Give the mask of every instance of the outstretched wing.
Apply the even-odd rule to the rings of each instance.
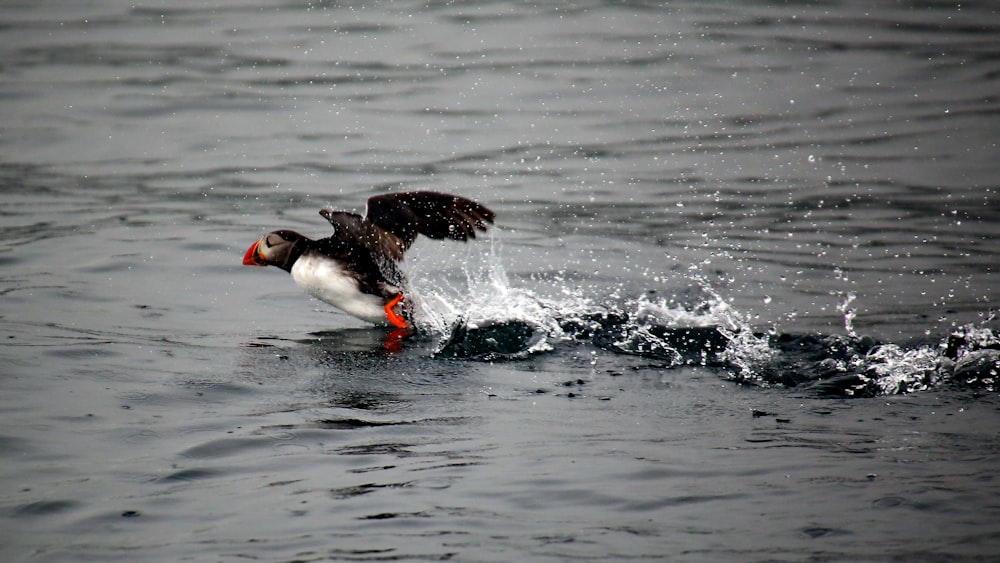
[[[350,261],[359,259],[354,249],[359,247],[367,250],[367,257],[386,257],[394,261],[402,260],[405,248],[401,239],[392,233],[382,229],[376,228],[373,224],[356,214],[344,211],[335,211],[323,209],[319,211],[320,215],[327,219],[334,228],[334,235],[324,240],[330,252],[337,251],[344,255],[342,259]]]
[[[465,241],[476,236],[476,230],[485,231],[488,223],[493,223],[496,214],[483,205],[463,197],[431,191],[417,191],[379,195],[368,199],[365,220],[398,239],[400,254],[408,248],[419,234],[435,239],[450,239]]]

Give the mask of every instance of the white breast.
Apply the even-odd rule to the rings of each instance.
[[[312,296],[338,308],[355,317],[378,324],[386,323],[383,298],[361,292],[356,279],[347,273],[340,264],[333,260],[307,253],[301,256],[292,266],[291,275],[297,285]]]

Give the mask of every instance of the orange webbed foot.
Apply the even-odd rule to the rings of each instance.
[[[396,296],[391,299],[385,304],[384,309],[387,321],[396,328],[403,329],[411,328],[410,327],[409,323],[392,309],[403,300],[403,293],[397,293]]]

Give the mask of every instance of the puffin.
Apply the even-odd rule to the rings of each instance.
[[[376,324],[387,324],[399,329],[410,329],[411,308],[406,300],[407,281],[398,263],[419,234],[434,239],[449,239],[463,242],[475,238],[477,231],[484,232],[495,220],[495,213],[483,205],[464,197],[432,191],[411,191],[378,195],[368,198],[364,216],[345,211],[323,209],[318,212],[334,227],[332,236],[315,240],[291,230],[283,229],[267,233],[248,248],[241,263],[247,266],[275,266],[289,272],[296,284],[308,294],[357,318]]]

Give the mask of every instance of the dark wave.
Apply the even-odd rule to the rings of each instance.
[[[665,369],[694,366],[716,369],[723,376],[745,384],[803,389],[821,396],[864,397],[915,392],[946,386],[955,386],[996,392],[1000,370],[1000,330],[968,326],[957,329],[939,342],[905,346],[862,336],[781,333],[775,334],[754,333],[717,326],[682,327],[643,323],[626,314],[602,312],[561,320],[562,339],[572,342],[588,342],[605,351],[654,359]],[[519,320],[470,325],[461,319],[453,325],[434,353],[437,357],[482,361],[515,360],[530,356],[546,338],[544,328],[530,322]]]

